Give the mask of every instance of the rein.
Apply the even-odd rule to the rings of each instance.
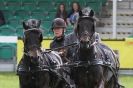
[[[62,49],[70,47],[77,46],[79,44],[77,43],[74,43],[70,44],[56,48],[52,49],[46,49],[46,52],[56,51]],[[45,51],[44,50],[44,52],[45,52]]]
[[[96,60],[92,61],[78,61],[71,63],[73,62],[65,63],[62,65],[57,65],[49,66],[47,65],[35,66],[40,69],[41,67],[42,71],[46,69],[54,69],[52,68],[57,69],[69,67],[80,67],[84,66],[97,65],[104,65],[105,63],[101,60]],[[50,50],[43,51],[43,53],[48,53],[54,50],[58,50],[58,49],[70,47],[79,45],[76,43],[74,43],[66,46],[65,46],[53,49],[48,49]],[[36,57],[40,58],[39,57],[43,58],[44,56],[43,57],[42,52],[41,50],[41,54],[40,54]],[[97,42],[93,42],[90,46],[95,46],[93,45],[97,44]],[[30,56],[31,57],[29,54],[29,53],[24,52],[24,53],[26,56]]]
[[[49,66],[47,65],[43,65],[45,64],[41,65],[40,64],[36,66],[35,67],[36,70],[34,71],[49,71]],[[43,60],[43,58],[46,57],[45,59],[44,59],[46,63],[48,64],[48,60],[47,58],[48,57],[44,56],[42,48],[41,50],[40,48],[40,52],[36,51],[37,53],[37,59],[42,60]],[[24,56],[25,55],[31,58],[35,58],[28,53],[30,52],[24,52]],[[29,60],[32,62],[32,59]],[[32,72],[31,69],[30,71]]]
[[[54,65],[52,66],[42,65],[43,69],[54,69],[52,68],[57,69],[69,67],[84,67],[94,65],[102,65],[107,66],[109,64],[105,64],[102,60],[95,60],[93,61],[78,61],[71,63],[66,63],[62,65]]]
[[[45,65],[38,66],[36,67],[43,69],[41,70],[46,69],[54,69],[52,68],[57,69],[69,67],[80,67],[84,66],[97,65],[110,65],[108,63],[104,63],[102,60],[98,59],[99,60],[89,61],[79,61],[73,62],[65,63],[61,65],[55,65],[51,66]],[[79,45],[76,43],[72,43],[74,44],[71,44],[61,47],[53,49],[49,49],[45,51],[43,51],[43,53],[48,53],[54,50],[56,50],[69,47],[75,46]],[[93,42],[90,46],[95,46],[93,45],[97,44],[97,42]],[[42,53],[39,55],[37,56],[43,58],[42,51],[40,52]],[[25,52],[24,54],[28,56],[29,56],[29,54]]]

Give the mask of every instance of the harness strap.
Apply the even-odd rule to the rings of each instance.
[[[46,54],[43,54],[43,57],[45,57],[44,60],[46,61],[47,65],[51,66],[50,65],[49,61],[48,57],[50,57]]]
[[[68,74],[66,75],[71,75],[69,72],[64,69],[62,69],[64,73]]]
[[[125,87],[119,84],[118,81],[117,74],[118,73],[114,72],[118,70],[118,66],[117,68],[114,68],[111,64],[110,62],[110,65],[108,64],[103,65],[106,66],[109,68],[110,68],[110,69],[114,76],[117,81],[116,82],[119,87],[125,88]],[[104,52],[105,58],[109,59],[106,54],[102,47],[100,46],[99,46],[102,52],[103,54]],[[115,61],[119,62],[118,59]],[[111,52],[113,52],[112,49]],[[114,55],[114,54],[113,53],[113,55]],[[108,62],[107,61],[107,63],[108,63]],[[119,63],[118,62],[118,64],[119,64]]]
[[[67,66],[78,67],[82,67],[83,66],[87,67],[91,65],[104,65],[104,62],[103,61],[99,59],[97,61],[96,59],[93,61],[75,61],[77,62],[70,64],[65,65]]]
[[[126,88],[124,86],[120,85],[119,81],[118,83],[117,73],[113,71],[116,70],[112,68],[114,67],[110,66],[106,66],[109,67],[113,74],[116,80],[116,84],[117,84],[119,88]]]
[[[52,73],[57,77],[59,78],[57,79],[56,83],[53,88],[57,88],[57,87],[60,82],[60,81],[64,80],[66,84],[66,85],[70,85],[63,76],[54,70],[52,69],[50,69],[51,74]]]

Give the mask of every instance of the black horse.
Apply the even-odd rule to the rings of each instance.
[[[64,79],[60,71],[60,68],[58,66],[62,65],[62,61],[60,57],[57,52],[52,51],[48,52],[44,50],[41,49],[41,43],[43,39],[42,32],[43,31],[37,28],[31,28],[33,29],[28,29],[24,31],[24,36],[23,40],[24,44],[24,53],[22,58],[19,64],[18,63],[17,73],[19,77],[20,84],[20,88],[70,88],[67,86],[69,86]]]
[[[118,82],[118,75],[119,63],[118,59],[115,54],[110,48],[103,44],[95,41],[95,34],[94,36],[95,30],[95,24],[94,19],[90,17],[86,17],[80,16],[78,20],[77,24],[75,28],[75,32],[79,41],[79,44],[77,49],[75,53],[74,60],[76,65],[77,66],[72,68],[72,77],[74,80],[77,86],[77,88],[120,88],[120,86]]]

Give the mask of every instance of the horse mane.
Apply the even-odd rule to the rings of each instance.
[[[28,29],[23,32],[26,32],[33,31],[42,33],[44,31],[40,28],[31,28],[33,29]]]
[[[27,32],[35,32],[40,34],[40,42],[42,42],[43,38],[43,30],[40,28],[32,28],[30,29],[24,30],[24,34]],[[23,42],[25,38],[25,34],[23,37]]]
[[[81,20],[87,19],[93,22],[95,22],[95,19],[91,17],[85,16],[81,16],[83,17],[79,17],[78,22],[83,21]]]

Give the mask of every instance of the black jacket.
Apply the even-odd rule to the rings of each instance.
[[[55,37],[51,43],[50,44],[50,48],[52,49],[57,48],[63,46],[64,46],[65,36],[62,37],[62,38],[58,40],[56,37]]]
[[[52,42],[50,44],[50,48],[52,49],[64,46],[65,38],[65,36],[62,37],[62,38],[58,40],[57,38],[54,38]],[[68,62],[68,59],[66,57],[66,53],[64,51],[64,53],[60,55],[62,59],[63,63]],[[65,49],[60,49],[55,51],[61,52],[61,51]]]

